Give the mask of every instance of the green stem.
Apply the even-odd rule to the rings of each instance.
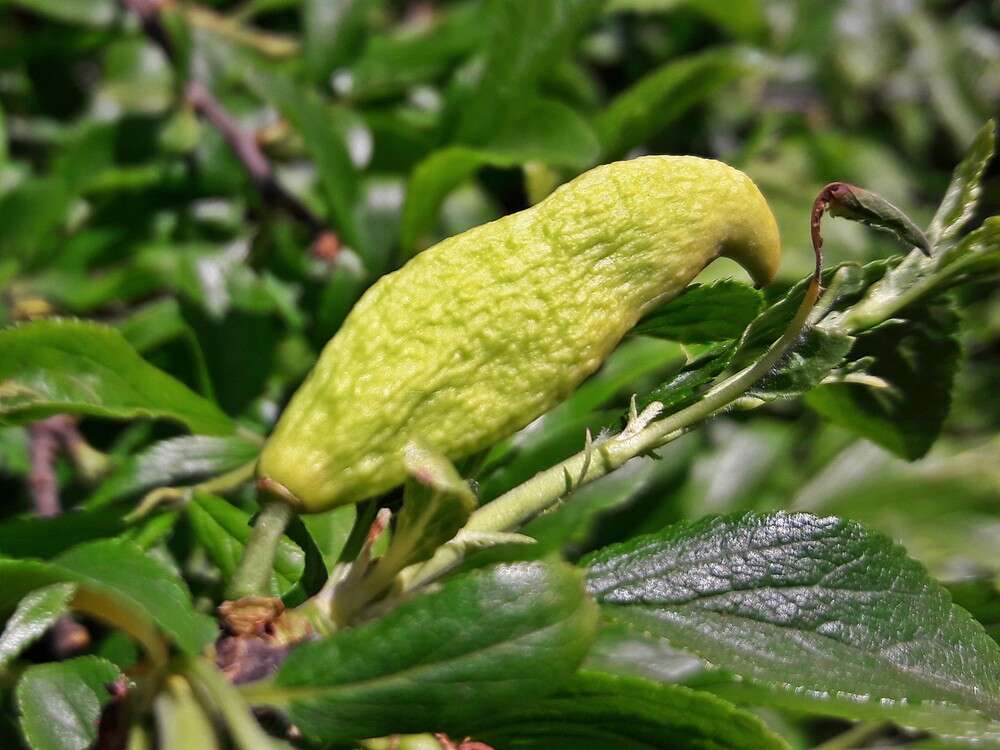
[[[501,532],[513,530],[561,500],[568,491],[604,476],[632,459],[662,446],[679,437],[692,427],[728,406],[768,373],[797,340],[819,295],[820,289],[818,278],[814,278],[795,316],[782,335],[759,360],[714,387],[698,402],[661,420],[650,423],[657,413],[656,404],[652,405],[641,415],[633,417],[624,431],[590,450],[585,450],[542,472],[474,512],[463,530],[478,532]],[[454,544],[439,548],[433,558],[414,571],[403,572],[409,588],[421,586],[455,566],[462,559],[462,550]],[[567,487],[567,477],[579,478],[572,487]]]
[[[213,709],[221,715],[236,746],[242,750],[291,750],[291,746],[267,734],[261,727],[253,715],[249,705],[236,687],[227,682],[212,664],[200,657],[187,660],[182,671],[190,680],[193,687],[207,708]]]
[[[270,580],[273,570],[277,548],[294,511],[291,505],[282,500],[268,499],[264,504],[256,520],[242,558],[229,586],[227,596],[231,599],[253,596],[267,596],[269,592]]]

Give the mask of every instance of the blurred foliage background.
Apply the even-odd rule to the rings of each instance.
[[[264,435],[324,344],[368,285],[434,241],[537,202],[560,183],[595,164],[641,153],[694,154],[719,158],[745,170],[759,183],[779,219],[786,252],[775,295],[810,271],[809,226],[811,201],[827,181],[846,180],[877,191],[926,223],[958,159],[982,123],[1000,109],[1000,3],[983,0],[568,0],[536,3],[531,0],[255,0],[196,3],[148,0],[1,0],[0,16],[0,324],[58,313],[112,322],[145,357],[217,402],[249,431]],[[911,464],[825,423],[801,402],[780,402],[749,415],[732,414],[670,445],[660,461],[645,460],[582,490],[568,514],[538,519],[528,533],[570,540],[575,554],[683,518],[747,509],[787,508],[849,516],[890,534],[950,586],[956,598],[1000,637],[1000,291],[986,283],[965,289],[964,361],[945,435],[927,458]],[[498,448],[475,471],[486,500],[579,449],[583,431],[616,420],[630,395],[681,366],[692,352],[673,342],[634,336],[569,400]],[[0,428],[0,515],[29,511],[29,441],[25,428]],[[80,426],[90,443],[122,465],[177,432],[162,424],[117,425],[88,419]],[[890,238],[845,221],[825,225],[829,260],[868,260],[899,251]],[[170,455],[156,481],[191,482],[221,465]],[[64,506],[93,501],[93,489],[61,459],[59,471]],[[190,566],[196,530],[179,528],[163,552]],[[988,180],[983,215],[998,213],[1000,182],[995,164]],[[104,489],[101,501],[134,499],[149,482]],[[742,273],[721,262],[707,270],[707,279]],[[199,560],[205,590],[213,585],[210,562]]]

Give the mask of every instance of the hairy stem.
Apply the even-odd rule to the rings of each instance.
[[[267,499],[257,517],[242,558],[235,572],[226,594],[231,600],[251,596],[267,596],[278,545],[293,514],[293,507],[283,500]]]

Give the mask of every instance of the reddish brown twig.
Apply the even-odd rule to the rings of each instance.
[[[31,468],[28,481],[34,508],[37,515],[44,517],[57,516],[61,511],[57,481],[55,474],[55,462],[60,450],[65,450],[71,453],[82,440],[77,430],[75,417],[67,415],[58,415],[31,424],[28,428],[30,443]]]
[[[332,260],[341,246],[337,235],[327,227],[326,223],[297,198],[283,187],[276,177],[273,166],[261,150],[254,134],[244,131],[205,85],[191,80],[185,87],[185,99],[198,115],[217,130],[241,163],[260,194],[263,202],[283,211],[307,227],[312,237],[312,254],[326,260]],[[169,60],[176,62],[174,47],[161,19],[161,13],[167,4],[164,0],[122,0],[124,8],[134,13],[139,19],[145,34],[158,45]]]
[[[55,469],[55,463],[61,449],[71,453],[84,441],[76,428],[76,419],[68,415],[58,415],[31,424],[28,428],[30,444],[31,467],[28,479],[31,497],[36,514],[42,517],[54,517],[62,512]],[[90,643],[89,631],[67,615],[58,619],[49,634],[52,651],[60,659],[68,658],[82,652]]]

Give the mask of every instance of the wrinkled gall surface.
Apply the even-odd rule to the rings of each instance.
[[[777,269],[780,249],[777,225],[762,195],[746,175],[720,162],[692,157],[652,156],[597,167],[566,184],[538,205],[442,241],[376,283],[359,301],[283,414],[260,459],[257,475],[277,493],[308,513],[364,499],[397,486],[405,477],[401,451],[409,440],[420,439],[453,459],[465,457],[516,431],[560,401],[599,365],[644,313],[676,295],[711,261],[723,255],[740,262],[759,284],[769,282]]]

